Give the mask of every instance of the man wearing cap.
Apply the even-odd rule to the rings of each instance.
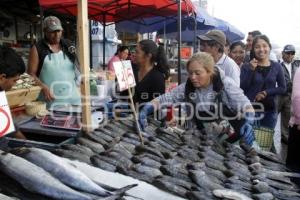
[[[296,51],[294,46],[289,44],[285,46],[282,52],[282,59],[280,63],[282,65],[286,83],[287,89],[284,95],[282,95],[278,96],[278,113],[281,113],[281,128],[282,142],[287,143],[288,139],[288,124],[291,114],[291,102],[292,84],[295,73],[298,68],[299,68],[300,64],[300,60],[294,60],[295,54]]]
[[[31,48],[28,64],[28,73],[35,77],[36,81],[42,88],[43,95],[40,96],[40,100],[47,101],[47,105],[48,109],[52,105],[65,104],[80,105],[80,95],[75,83],[76,75],[75,73],[77,69],[75,64],[76,62],[75,48],[70,41],[62,38],[63,29],[60,20],[54,16],[49,16],[44,19],[43,27],[44,25],[44,38]]]
[[[233,79],[235,83],[239,86],[240,84],[240,69],[238,65],[229,57],[224,53],[224,49],[226,44],[226,37],[224,33],[222,31],[218,30],[212,30],[205,33],[207,34],[197,36],[198,39],[200,39],[200,50],[207,53],[211,54],[214,59],[215,62],[217,67],[225,72],[225,76],[227,76]]]

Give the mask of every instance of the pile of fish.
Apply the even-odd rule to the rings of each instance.
[[[264,151],[257,152],[243,144],[239,146],[223,142],[221,145],[215,138],[196,130],[179,131],[175,129],[164,129],[159,127],[159,123],[153,120],[149,124],[144,134],[144,145],[141,145],[139,138],[135,130],[135,124],[133,120],[111,121],[103,127],[95,130],[93,133],[85,134],[78,138],[76,144],[65,144],[54,152],[60,156],[78,160],[108,171],[117,172],[145,181],[167,191],[182,197],[190,199],[217,199],[221,198],[232,199],[261,199],[265,200],[274,199],[300,199],[299,189],[290,179],[290,177],[299,177],[299,175],[288,171],[283,163],[275,154]]]
[[[114,189],[114,191],[104,185],[97,184],[87,177],[87,176],[65,160],[60,157],[49,152],[48,151],[36,148],[19,148],[13,150],[9,153],[5,152],[0,152],[0,164],[1,178],[6,177],[11,178],[3,184],[1,180],[1,188],[4,192],[21,199],[42,199],[85,200],[108,199],[112,200],[115,199],[119,199],[124,195],[126,191],[137,185],[129,185],[120,189]],[[32,193],[32,195],[25,192],[21,193],[19,189],[20,185],[24,189]],[[11,184],[11,179],[19,183],[17,186]],[[8,183],[8,187],[4,186]]]

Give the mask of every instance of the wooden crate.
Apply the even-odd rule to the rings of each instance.
[[[27,102],[29,102],[33,101],[37,99],[41,91],[41,87],[37,86],[33,86],[33,87],[26,89],[22,89],[16,90],[6,91],[6,95],[10,108],[12,108],[22,106]]]

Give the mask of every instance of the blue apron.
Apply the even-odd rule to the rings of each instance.
[[[58,51],[60,52],[50,54],[45,57],[43,65],[40,74],[39,78],[43,83],[47,85],[56,99],[50,102],[47,102],[47,107],[58,105],[70,104],[73,105],[80,105],[81,101],[79,91],[75,83],[75,68],[74,63],[72,63],[70,59],[65,55],[64,55],[62,51]],[[40,95],[39,100],[45,101],[44,95]]]

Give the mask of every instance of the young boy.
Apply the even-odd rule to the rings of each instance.
[[[21,57],[12,49],[8,47],[5,47],[0,45],[0,91],[12,89],[10,88],[15,85],[16,82],[19,78],[21,74],[25,72],[25,64]],[[19,138],[25,138],[21,132],[17,131],[18,132],[14,133],[14,137]],[[2,144],[5,144],[5,140],[4,140],[0,138],[0,147],[1,149]]]
[[[21,74],[25,72],[25,66],[24,62],[20,56],[12,49],[8,47],[0,46],[0,91],[5,90],[9,90],[16,82],[19,78]]]

